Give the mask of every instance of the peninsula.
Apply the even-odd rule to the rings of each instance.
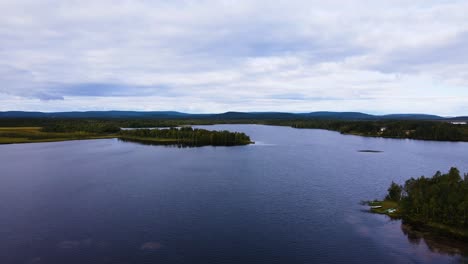
[[[64,122],[42,127],[0,127],[0,144],[23,143],[46,142],[92,139],[117,138],[122,140],[154,145],[201,146],[228,146],[245,145],[253,143],[249,137],[245,133],[225,131],[211,131],[203,129],[195,129],[191,127],[156,129],[141,129],[123,130],[119,127],[103,122],[88,121],[86,122]]]
[[[396,219],[402,219],[405,223],[417,228],[428,230],[435,234],[439,234],[466,241],[468,241],[468,173],[462,178],[458,168],[451,168],[448,173],[444,174],[438,171],[435,175],[429,178],[423,176],[418,178],[412,178],[408,180],[402,185],[392,182],[388,189],[388,193],[382,201],[375,200],[367,203],[370,207],[370,211],[374,213],[384,214]]]

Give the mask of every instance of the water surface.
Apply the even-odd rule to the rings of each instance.
[[[343,135],[330,131],[254,125],[219,125],[204,127],[208,129],[223,129],[246,132],[257,144],[246,146],[185,148],[150,146],[110,139],[45,143],[0,145],[0,263],[304,263],[449,263],[462,261],[462,257],[457,250],[447,250],[437,244],[403,233],[400,221],[391,221],[387,217],[365,213],[359,201],[383,197],[391,181],[402,183],[408,178],[426,175],[455,166],[468,173],[468,143],[461,143],[369,138]],[[380,153],[362,152],[358,150],[376,150]]]

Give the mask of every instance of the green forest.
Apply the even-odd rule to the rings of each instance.
[[[0,118],[0,127],[40,127],[42,132],[64,133],[79,132],[83,132],[98,135],[114,133],[118,133],[122,127],[129,128],[170,127],[197,125],[226,124],[259,124],[268,125],[287,126],[300,129],[304,128],[319,129],[324,129],[339,132],[345,134],[350,134],[364,136],[394,138],[416,139],[421,140],[452,141],[468,141],[468,125],[458,125],[443,121],[401,120],[339,120],[309,119],[305,118],[299,119],[188,119],[160,119],[142,118],[128,119],[118,118],[96,119],[68,118],[66,119],[60,118]]]
[[[63,120],[42,124],[44,127],[34,126],[26,127],[22,126],[8,127],[0,126],[0,144],[17,143],[49,142],[58,141],[108,138],[118,138],[123,140],[155,145],[199,146],[204,146],[208,145],[217,146],[223,146],[246,145],[252,143],[249,136],[243,133],[224,131],[211,131],[203,129],[195,129],[186,126],[179,128],[172,127],[167,129],[143,129],[125,130],[120,128],[119,125],[113,122],[98,120]]]
[[[428,226],[440,231],[445,231],[460,238],[468,239],[468,174],[461,175],[457,168],[451,168],[448,173],[437,172],[431,177],[426,177],[412,178],[406,181],[402,186],[392,182],[388,189],[388,193],[384,200],[397,203],[398,208],[398,215],[405,220],[413,223]]]
[[[194,129],[191,127],[182,127],[180,128],[158,129],[146,129],[124,130],[120,131],[119,136],[120,139],[151,144],[162,144],[184,146],[204,146],[208,145],[215,146],[223,146],[246,145],[252,143],[249,136],[243,133],[224,131],[211,131],[203,129]]]
[[[329,120],[300,120],[292,122],[283,122],[284,125],[288,125],[297,128],[311,128],[332,130],[345,134],[351,134],[365,136],[393,138],[401,138],[427,140],[446,141],[468,141],[468,125],[456,125],[448,122],[434,121],[391,120],[379,121],[351,121]]]

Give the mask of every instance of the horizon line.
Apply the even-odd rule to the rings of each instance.
[[[189,112],[174,110],[119,110],[113,109],[111,110],[80,110],[58,111],[45,111],[23,110],[0,110],[0,113],[12,112],[35,113],[53,114],[54,113],[78,113],[101,112],[133,112],[140,113],[163,112],[173,112],[182,114],[193,115],[213,115],[231,113],[239,113],[262,114],[260,113],[296,114],[325,113],[356,113],[370,115],[375,116],[398,115],[420,115],[437,116],[445,118],[451,118],[455,117],[468,116],[468,114],[456,115],[441,115],[432,113],[410,112],[398,112],[378,113],[374,113],[362,111],[338,111],[320,110],[303,112],[273,111],[242,111],[230,110],[223,112]]]

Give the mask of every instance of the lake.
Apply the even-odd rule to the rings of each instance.
[[[203,128],[246,132],[257,144],[247,146],[184,148],[145,145],[112,139],[5,145],[0,145],[0,263],[68,264],[99,263],[377,263],[451,263],[463,261],[462,251],[466,248],[429,238],[425,239],[402,228],[400,221],[392,221],[386,216],[367,213],[359,201],[383,197],[391,181],[402,183],[411,177],[432,176],[437,170],[446,171],[453,165],[468,173],[468,143],[441,142],[372,138],[344,135],[331,131],[256,125],[216,125]],[[375,150],[383,152],[359,152],[359,150]]]

